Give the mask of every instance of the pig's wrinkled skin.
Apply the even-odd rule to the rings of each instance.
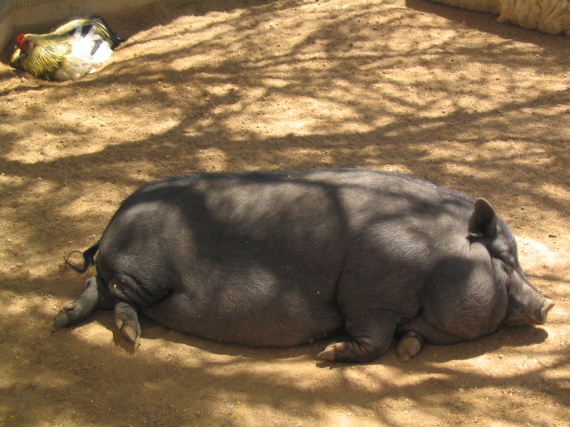
[[[147,185],[126,199],[114,216],[99,242],[83,253],[85,272],[96,254],[97,275],[88,280],[86,289],[75,301],[60,312],[53,323],[55,328],[73,325],[87,318],[96,308],[114,309],[116,322],[123,335],[137,347],[141,334],[138,311],[167,327],[209,339],[255,346],[287,347],[341,334],[347,338],[330,345],[318,355],[320,359],[345,362],[369,362],[387,352],[395,336],[400,338],[396,351],[404,361],[419,353],[424,343],[450,344],[490,334],[503,325],[543,324],[553,303],[528,283],[518,263],[515,241],[509,229],[484,199],[477,200],[406,176],[392,173],[348,170],[285,173],[206,174],[171,179]]]

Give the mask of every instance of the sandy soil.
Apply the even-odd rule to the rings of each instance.
[[[566,426],[570,415],[570,151],[570,40],[497,23],[493,16],[454,9],[420,0],[346,0],[199,1],[161,2],[126,20],[108,20],[118,33],[127,39],[104,71],[74,83],[47,83],[14,73],[0,63],[0,426],[276,425],[285,426],[415,425]],[[202,171],[295,170],[333,167],[354,167],[399,171],[490,200],[518,236],[522,264],[533,283],[557,302],[546,325],[539,328],[508,329],[473,342],[450,346],[429,346],[407,365],[398,361],[393,350],[370,365],[321,364],[314,358],[326,343],[321,342],[285,350],[249,348],[212,342],[170,331],[143,319],[143,343],[135,353],[116,331],[110,312],[100,311],[82,326],[50,334],[53,316],[79,293],[87,276],[61,270],[63,257],[73,250],[86,248],[97,240],[121,200],[140,185],[159,178]]]

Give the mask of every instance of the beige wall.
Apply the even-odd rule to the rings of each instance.
[[[0,0],[0,53],[3,51],[8,41],[12,35],[13,30],[12,17],[12,9],[8,1],[4,0]]]
[[[55,25],[74,17],[86,15],[101,15],[105,17],[129,14],[156,0],[0,0],[0,53],[15,33],[24,33],[46,31]]]

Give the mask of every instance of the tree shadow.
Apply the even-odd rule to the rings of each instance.
[[[247,405],[254,414],[275,413],[296,421],[332,422],[325,412],[347,407],[356,415],[388,425],[405,425],[405,421],[394,419],[394,407],[402,417],[405,399],[415,406],[411,413],[430,418],[445,411],[469,415],[497,414],[497,408],[482,400],[462,402],[461,388],[485,392],[488,387],[525,392],[561,406],[551,409],[563,419],[568,404],[567,373],[570,357],[568,346],[550,344],[551,339],[559,340],[567,321],[560,311],[544,329],[509,329],[473,342],[444,347],[429,346],[408,364],[400,364],[392,351],[370,366],[334,365],[315,370],[314,358],[325,342],[282,350],[230,346],[173,332],[144,320],[143,346],[134,353],[116,330],[111,312],[99,312],[81,327],[49,334],[52,318],[63,303],[76,296],[85,276],[63,275],[54,270],[68,252],[87,247],[98,239],[121,200],[139,186],[158,178],[201,171],[296,170],[348,167],[398,170],[477,196],[489,198],[503,216],[528,231],[552,218],[567,218],[570,211],[566,194],[570,154],[565,146],[570,91],[556,80],[539,93],[533,91],[534,77],[523,94],[514,76],[517,72],[533,70],[541,79],[564,75],[570,67],[566,39],[495,23],[492,16],[461,11],[423,1],[407,0],[408,10],[393,2],[354,4],[332,12],[304,2],[194,2],[141,22],[110,22],[119,34],[130,37],[104,72],[70,84],[48,84],[13,76],[10,71],[0,70],[0,158],[2,210],[0,253],[2,305],[0,351],[4,356],[1,410],[7,405],[16,413],[16,424],[38,425],[48,420],[69,420],[77,425],[100,424],[100,416],[115,420],[117,425],[164,424],[244,425],[240,405]],[[546,285],[562,308],[567,307],[568,290],[565,276],[534,273],[531,277]],[[499,372],[522,353],[538,360],[537,366],[503,375]],[[504,354],[489,375],[466,362],[488,354]],[[540,415],[501,411],[504,423],[537,425]],[[541,220],[528,223],[520,206],[545,213]],[[451,20],[451,35],[441,24],[426,18],[426,12]],[[156,122],[152,134],[132,131],[146,120]],[[408,41],[398,36],[420,27],[424,36]],[[232,14],[204,23],[197,18],[229,10]],[[469,41],[473,29],[492,36],[480,42]],[[513,93],[498,105],[493,100],[494,93]],[[486,71],[495,66],[505,71],[499,78]],[[24,395],[36,398],[29,407],[21,407]],[[292,19],[286,11],[297,8],[302,19]],[[27,153],[40,142],[42,153]],[[157,112],[150,116],[144,107],[151,105]],[[506,394],[505,403],[521,402]],[[217,52],[216,60],[209,60],[208,53]],[[242,119],[252,126],[236,125]],[[480,64],[480,72],[468,65]],[[412,12],[417,21],[406,19]]]
[[[118,411],[122,414],[116,425],[127,425],[144,419],[149,423],[168,421],[177,425],[207,419],[211,422],[238,425],[240,421],[230,419],[240,405],[246,405],[252,412],[269,410],[275,414],[288,414],[294,418],[324,420],[321,407],[343,407],[386,424],[394,423],[392,412],[384,409],[405,398],[414,404],[414,414],[430,414],[427,408],[435,403],[449,410],[461,410],[464,414],[477,413],[486,402],[463,402],[460,397],[465,389],[473,393],[495,387],[506,391],[528,389],[548,396],[564,408],[567,403],[564,380],[546,380],[552,371],[566,366],[570,358],[568,350],[562,350],[555,365],[537,364],[523,376],[516,374],[499,376],[454,366],[448,361],[478,356],[498,350],[508,358],[509,349],[499,343],[515,334],[515,338],[507,343],[507,347],[531,344],[522,331],[506,330],[477,342],[448,346],[429,346],[416,358],[406,364],[399,362],[392,351],[370,365],[320,364],[312,359],[320,343],[281,350],[235,346],[212,342],[157,328],[145,328],[151,333],[136,352],[126,351],[122,344],[112,345],[122,337],[97,338],[98,344],[90,344],[89,334],[98,328],[84,324],[82,329],[64,331],[20,344],[20,348],[7,350],[7,367],[16,367],[17,354],[28,354],[17,382],[2,386],[5,403],[18,407],[15,401],[25,394],[35,396],[33,406],[16,412],[19,421],[27,423],[41,422],[46,415],[55,420],[62,416],[79,423],[93,423],[94,412],[105,417]],[[322,368],[310,375],[322,375],[322,380],[306,389],[303,378],[292,380],[289,370],[281,370],[284,363],[306,373],[312,366]],[[42,318],[44,314],[31,312],[24,318],[18,316],[5,323],[8,328],[18,324],[18,334],[35,334],[26,319]],[[534,417],[510,412],[503,415],[503,422],[533,421]],[[92,318],[106,328],[112,328],[110,312],[99,312]],[[40,342],[44,353],[52,353],[49,365],[41,364],[42,354],[32,353]],[[105,390],[99,388],[100,381],[95,378],[108,378]],[[538,334],[531,342],[540,342],[543,334]],[[413,375],[415,379],[410,383],[404,379]],[[363,387],[363,380],[375,385]],[[537,350],[533,350],[535,357],[541,358]],[[446,356],[451,351],[457,358]],[[205,358],[203,352],[211,353]]]

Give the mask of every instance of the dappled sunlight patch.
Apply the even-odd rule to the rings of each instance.
[[[6,65],[0,68],[0,274],[0,355],[0,381],[5,387],[0,409],[23,425],[205,425],[419,425],[552,425],[567,417],[569,314],[568,154],[565,142],[570,140],[567,40],[496,23],[492,17],[438,6],[426,1],[382,0],[171,1],[156,2],[131,18],[110,23],[126,40],[103,71],[72,84],[49,84],[13,74]],[[368,168],[406,173],[489,201],[510,224],[519,243],[520,259],[530,281],[556,302],[544,327],[506,330],[477,341],[449,346],[429,345],[407,364],[398,362],[393,350],[368,365],[327,364],[314,360],[326,342],[286,349],[253,349],[202,340],[162,328],[144,319],[141,347],[135,352],[116,329],[112,311],[97,313],[77,327],[50,333],[53,316],[79,293],[93,268],[83,275],[60,271],[65,255],[94,245],[124,198],[141,185],[164,177],[209,171],[298,170],[340,167]]]
[[[302,119],[293,117],[290,117],[290,120],[287,120],[288,116],[293,116],[296,114],[292,114],[289,111],[284,118],[279,120],[277,123],[268,123],[265,127],[266,133],[272,132],[274,128],[281,129],[281,134],[286,135],[290,134],[303,135],[310,134],[307,131],[314,122],[313,120]]]
[[[51,316],[56,308],[52,294],[50,292],[54,289],[48,283],[58,285],[66,282],[61,279],[61,275],[54,271],[47,273],[45,271],[41,277],[33,278],[26,272],[19,271],[12,273],[10,281],[3,280],[4,288],[0,290],[1,299],[0,306],[3,312],[9,312],[13,319],[20,317],[28,318],[29,322],[23,322],[23,326],[28,326],[39,320],[43,320],[43,316],[47,315]],[[33,285],[38,284],[46,285],[42,292],[32,292]],[[18,331],[10,331],[13,333]]]
[[[402,165],[384,164],[382,169],[388,171],[411,175],[413,173],[412,172],[409,168],[404,165]]]
[[[570,191],[568,187],[562,184],[546,183],[542,183],[541,189],[545,194],[563,204],[570,204]]]
[[[136,139],[143,139],[153,134],[166,132],[178,126],[180,121],[176,117],[162,115],[154,120],[152,129],[148,129],[148,119],[133,118],[117,120],[116,115],[108,113],[84,116],[76,114],[69,114],[61,127],[56,130],[51,130],[52,122],[44,121],[33,126],[27,134],[27,138],[12,144],[10,151],[5,153],[3,157],[8,161],[31,165],[52,162],[58,160],[90,155],[96,153],[101,153],[109,147],[124,142],[115,136],[135,129],[142,130]]]
[[[228,83],[229,84],[218,84],[220,85],[205,88],[205,89],[209,94],[214,96],[217,97],[223,97],[233,93],[239,88],[237,85]]]
[[[480,164],[469,164],[466,162],[461,164],[449,163],[445,165],[445,169],[446,173],[451,175],[458,176],[472,177],[476,175],[482,178],[489,180],[497,179],[500,175],[496,171],[486,170],[481,168]]]
[[[29,376],[30,370],[24,372],[18,371],[18,365],[27,359],[26,354],[19,354],[8,350],[3,356],[3,365],[0,369],[0,389],[7,390],[17,390],[22,388],[30,390],[38,388],[41,379],[42,386],[40,387],[46,392],[57,393],[61,388],[73,387],[76,379],[70,374],[62,374],[59,370],[55,370],[47,366],[40,366],[34,369],[34,376]]]
[[[517,236],[518,245],[521,256],[521,261],[526,269],[531,270],[539,266],[546,267],[550,269],[555,269],[559,271],[570,271],[570,259],[566,250],[559,247],[552,247],[556,242],[556,236],[552,236],[548,246],[543,242],[537,240],[526,236]]]
[[[215,148],[211,148],[209,149],[204,149],[197,152],[196,156],[198,160],[202,165],[202,167],[208,171],[223,171],[227,164],[226,154],[222,150]]]

